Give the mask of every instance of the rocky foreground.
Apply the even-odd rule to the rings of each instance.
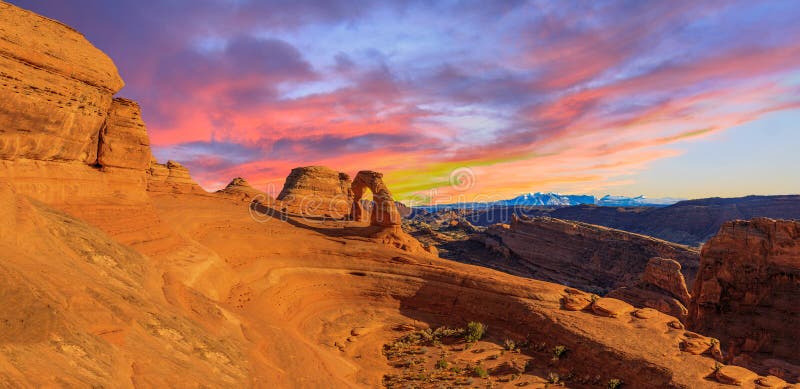
[[[675,317],[557,284],[521,278],[488,269],[442,260],[400,230],[388,196],[378,208],[389,212],[389,219],[349,220],[299,213],[290,202],[268,198],[239,179],[218,193],[205,193],[178,162],[158,163],[151,158],[146,130],[135,102],[113,97],[123,84],[112,61],[72,28],[0,1],[0,218],[0,358],[0,387],[376,387],[414,381],[427,388],[469,381],[475,385],[542,387],[557,382],[570,387],[725,387],[730,384],[788,386],[782,379],[723,364],[719,341],[690,331]],[[433,352],[444,354],[453,374],[409,375],[425,362]],[[388,192],[375,181],[340,185],[337,190]],[[471,337],[469,321],[486,325],[486,336]],[[458,351],[462,341],[483,352]],[[509,347],[509,355],[493,359],[494,351]],[[453,327],[455,332],[429,330],[441,326]],[[408,350],[423,356],[407,362]],[[512,348],[500,339],[518,340]]]

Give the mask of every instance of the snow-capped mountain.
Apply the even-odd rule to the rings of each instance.
[[[599,206],[620,206],[624,207],[641,206],[665,206],[673,204],[684,199],[668,198],[648,198],[644,196],[631,197],[607,195],[597,200],[596,204]]]
[[[584,204],[595,204],[596,198],[590,195],[563,195],[556,193],[542,193],[541,192],[524,194],[510,199],[493,202],[492,205],[504,205],[508,206],[515,205],[540,206],[568,206]]]
[[[656,207],[667,206],[683,200],[675,198],[648,198],[644,196],[629,197],[623,196],[608,195],[598,198],[592,195],[564,195],[550,192],[546,193],[537,192],[524,194],[510,199],[488,202],[474,202],[454,204],[442,204],[430,206],[422,206],[417,208],[424,208],[430,210],[448,208],[485,208],[497,206],[520,206],[563,207],[582,205],[591,205],[615,207]]]

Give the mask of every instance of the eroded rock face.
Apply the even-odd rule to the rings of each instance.
[[[187,193],[194,193],[203,194],[207,193],[192,179],[188,169],[178,162],[170,160],[163,164],[158,163],[152,159],[148,172],[147,191],[158,192]]]
[[[678,318],[683,322],[687,320],[690,297],[683,274],[681,272],[682,267],[676,260],[662,258],[651,258],[648,263],[637,286],[625,287],[614,290],[608,296],[620,299],[631,303],[636,306],[652,308]]]
[[[364,221],[366,214],[361,199],[368,188],[373,194],[373,199],[374,205],[369,213],[370,217],[370,224],[374,226],[387,227],[397,227],[401,225],[402,219],[391,193],[382,180],[383,174],[372,171],[360,171],[354,179],[352,185],[353,203],[351,216],[353,220]]]
[[[347,174],[338,172],[323,166],[310,166],[292,169],[277,199],[283,202],[290,210],[307,215],[318,216],[325,216],[339,218],[349,215],[352,200],[352,195],[350,189],[350,179]]]
[[[97,161],[98,165],[144,170],[148,168],[152,159],[149,139],[145,125],[141,118],[141,113],[139,105],[131,100],[116,97],[112,102],[106,123],[100,133]]]
[[[0,75],[0,145],[0,160],[30,159],[48,161],[79,161],[94,165],[97,159],[98,135],[111,107],[113,94],[120,90],[124,85],[113,62],[79,33],[65,25],[6,3],[0,2]]]
[[[725,350],[741,361],[751,360],[756,363],[770,356],[800,365],[800,334],[797,324],[800,320],[800,227],[799,221],[777,220],[757,218],[747,221],[731,221],[724,224],[716,235],[706,243],[701,252],[700,270],[694,284],[689,323],[694,330],[719,337]]]
[[[547,218],[515,219],[509,225],[499,224],[487,228],[486,235],[508,249],[509,253],[518,257],[536,278],[549,280],[603,295],[616,288],[637,286],[651,258],[655,257],[674,258],[681,266],[681,272],[689,279],[694,279],[698,261],[698,252],[687,247],[636,234],[583,223]]]

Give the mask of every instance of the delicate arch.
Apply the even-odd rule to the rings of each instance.
[[[374,171],[360,171],[355,177],[352,183],[351,188],[353,195],[353,204],[351,214],[351,219],[359,221],[364,221],[366,216],[361,201],[365,190],[369,189],[373,194],[374,205],[371,212],[370,221],[370,225],[385,227],[392,227],[401,225],[402,219],[397,209],[396,205],[388,188],[382,180],[382,174]]]

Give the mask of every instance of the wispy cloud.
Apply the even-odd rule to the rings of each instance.
[[[512,194],[532,190],[595,191],[629,181],[655,161],[680,155],[686,142],[706,139],[771,112],[800,108],[796,77],[800,69],[800,4],[793,1],[552,2],[548,1],[468,2],[367,1],[356,7],[345,1],[302,1],[294,2],[205,0],[162,2],[145,7],[128,3],[85,0],[72,3],[11,1],[75,26],[115,59],[128,85],[122,93],[141,102],[157,157],[184,160],[201,183],[211,188],[241,174],[258,185],[280,184],[292,166],[320,164],[351,172],[366,168],[386,171],[390,184],[401,197],[436,189],[440,195]],[[448,175],[458,167],[469,167],[478,177],[466,193],[454,193]]]

